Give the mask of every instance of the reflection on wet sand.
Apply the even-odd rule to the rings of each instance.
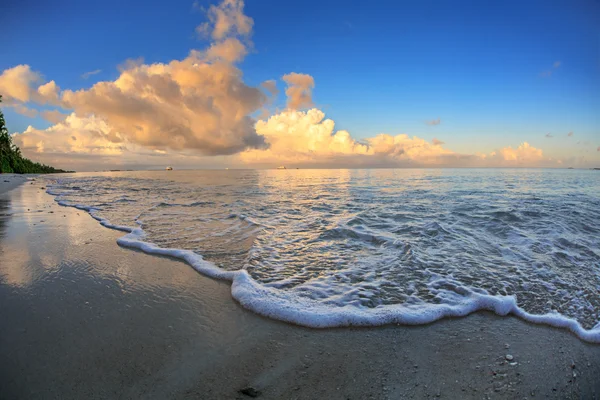
[[[125,291],[146,290],[154,290],[158,287],[176,288],[184,290],[191,285],[189,278],[167,268],[151,268],[145,269],[123,263],[109,268],[110,263],[100,264],[86,262],[97,248],[95,244],[109,243],[113,246],[116,238],[123,233],[102,228],[102,235],[98,236],[98,225],[85,212],[59,206],[38,185],[34,187],[19,188],[0,198],[0,253],[4,261],[0,266],[0,277],[1,283],[25,289],[39,280],[44,281],[67,279],[71,280],[86,275],[96,280],[109,279]],[[77,266],[65,265],[64,260],[82,260]],[[106,254],[107,262],[113,258],[114,254]],[[195,297],[197,293],[189,293]]]

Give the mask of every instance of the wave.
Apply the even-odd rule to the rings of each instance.
[[[304,296],[299,292],[280,290],[285,284],[285,279],[273,285],[262,283],[252,278],[247,269],[223,270],[194,251],[185,249],[162,247],[150,242],[141,226],[127,226],[112,223],[101,215],[101,209],[97,206],[76,203],[62,198],[62,193],[52,185],[48,185],[47,193],[53,196],[59,205],[86,211],[104,227],[127,233],[116,240],[119,245],[140,250],[149,254],[173,257],[184,261],[197,271],[207,277],[231,281],[231,296],[245,308],[263,316],[311,328],[324,328],[358,326],[378,326],[390,324],[415,325],[427,324],[448,317],[462,317],[478,311],[490,311],[501,316],[513,315],[531,323],[548,325],[569,330],[582,340],[593,343],[600,343],[600,322],[590,329],[585,329],[577,320],[555,312],[540,314],[531,313],[518,306],[517,295],[491,295],[484,288],[470,287],[449,276],[444,276],[428,271],[431,278],[426,284],[428,289],[435,297],[436,302],[430,303],[415,298],[413,302],[406,302],[402,304],[383,304],[372,307],[367,307],[352,301],[342,305],[323,302]],[[341,238],[358,238],[378,245],[397,244],[396,239],[378,235],[363,228],[363,220],[353,219],[350,224],[326,230],[322,239]],[[451,233],[435,221],[423,227],[426,232]],[[230,217],[248,221],[258,226],[262,225],[241,214],[231,213]],[[502,219],[514,219],[513,213],[495,214]],[[203,201],[184,206],[204,205]],[[157,206],[172,206],[165,202]]]

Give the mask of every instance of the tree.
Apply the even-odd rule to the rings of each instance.
[[[0,173],[61,173],[66,171],[58,169],[42,164],[34,162],[22,156],[21,151],[18,146],[14,144],[6,126],[4,115],[0,109]],[[0,94],[0,104],[2,101],[2,97]]]

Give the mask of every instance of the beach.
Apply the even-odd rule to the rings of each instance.
[[[501,317],[482,311],[463,318],[447,318],[428,325],[410,326],[391,325],[369,328],[310,329],[268,319],[248,311],[232,300],[230,283],[204,277],[180,260],[150,255],[118,246],[116,242],[124,233],[102,227],[84,211],[59,206],[37,181],[0,194],[0,358],[0,399],[88,398],[205,399],[284,398],[294,399],[503,398],[600,398],[600,346],[586,343],[568,331],[529,323],[511,316]]]
[[[26,182],[28,178],[24,175],[12,174],[0,174],[0,195],[1,195],[13,189]]]

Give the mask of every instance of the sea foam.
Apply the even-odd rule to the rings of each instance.
[[[254,200],[251,205],[260,211],[255,212],[234,195],[219,204],[227,205],[221,212],[215,200],[221,193],[204,193],[202,201],[194,190],[187,197],[133,196],[133,192],[161,191],[160,187],[181,188],[181,184],[128,180],[126,185],[116,185],[108,178],[59,180],[47,189],[59,204],[85,210],[103,226],[125,232],[117,244],[153,254],[173,257],[183,260],[204,276],[232,281],[231,296],[247,309],[267,317],[309,327],[375,326],[389,324],[416,325],[429,323],[447,317],[461,317],[480,310],[487,310],[502,316],[514,315],[527,321],[567,329],[587,342],[600,343],[600,322],[588,318],[598,314],[600,284],[598,254],[572,231],[569,238],[550,241],[526,231],[528,220],[523,216],[534,211],[520,212],[516,209],[483,213],[477,208],[462,210],[460,203],[453,212],[472,211],[468,216],[453,216],[455,224],[445,223],[447,217],[419,221],[421,213],[436,211],[420,203],[400,210],[392,203],[381,209],[344,202],[325,192],[345,212],[326,205],[317,207],[308,202],[306,207],[296,210],[283,209],[281,199],[268,200],[275,210],[260,210],[266,205]],[[495,270],[480,260],[479,252],[500,261],[520,266]],[[521,297],[539,287],[547,297],[530,299],[521,304]],[[459,251],[478,250],[459,258],[442,244],[447,241]],[[584,273],[591,277],[591,286],[573,289]],[[479,238],[473,233],[481,222],[492,239]],[[413,232],[419,233],[421,242],[430,241],[426,247],[405,238]],[[554,309],[556,299],[564,299],[564,314]],[[102,188],[84,195],[86,184]],[[572,265],[575,270],[563,271],[552,266]],[[586,321],[587,329],[578,319],[579,315]],[[225,256],[222,248],[230,250]],[[132,221],[133,226],[121,222]]]

